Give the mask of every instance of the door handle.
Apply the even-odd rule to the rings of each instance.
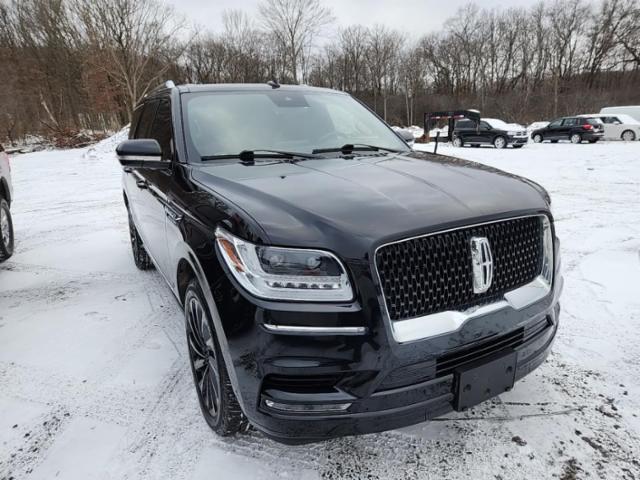
[[[183,218],[183,215],[179,214],[169,207],[165,205],[165,213],[171,222],[177,225]]]
[[[143,180],[137,180],[136,183],[137,187],[141,189],[146,189],[148,188],[148,184],[147,181]]]

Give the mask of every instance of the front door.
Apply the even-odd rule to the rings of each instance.
[[[167,162],[167,170],[149,169],[138,169],[138,173],[146,184],[142,194],[144,198],[141,204],[144,210],[143,221],[144,241],[149,253],[153,258],[157,266],[166,277],[168,272],[168,256],[166,236],[166,225],[168,200],[167,196],[172,179],[172,162],[173,158],[171,104],[168,98],[159,99],[154,119],[145,137],[157,140],[162,150],[162,160]]]
[[[562,123],[562,119],[552,121],[547,127],[547,131],[543,134],[545,139],[553,140],[557,140],[560,138],[561,134]]]

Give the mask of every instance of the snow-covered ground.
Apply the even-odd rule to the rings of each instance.
[[[16,256],[0,267],[0,479],[275,479],[399,479],[440,478],[507,479],[585,478],[632,479],[640,476],[640,143],[600,143],[593,145],[529,145],[522,150],[440,147],[440,152],[475,160],[535,179],[550,190],[562,244],[565,281],[560,329],[554,351],[546,363],[507,394],[467,412],[401,430],[298,447],[281,446],[254,432],[226,440],[215,437],[201,418],[187,362],[181,311],[158,273],[137,271],[131,261],[118,167],[112,153],[116,140],[110,139],[91,149],[31,153],[13,158],[15,201],[13,209],[17,242]]]

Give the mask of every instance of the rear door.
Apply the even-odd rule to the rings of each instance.
[[[476,131],[476,125],[474,121],[466,119],[456,121],[454,132],[455,130],[455,135],[462,139],[463,142],[466,143],[472,142]]]
[[[573,117],[571,118],[566,118],[562,121],[562,125],[558,131],[559,135],[557,139],[560,140],[566,140],[570,139],[572,133],[579,129],[580,119]]]

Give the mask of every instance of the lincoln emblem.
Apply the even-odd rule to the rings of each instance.
[[[484,293],[489,289],[492,283],[493,275],[493,259],[489,241],[486,237],[472,237],[470,241],[473,272],[473,287],[474,293]]]

